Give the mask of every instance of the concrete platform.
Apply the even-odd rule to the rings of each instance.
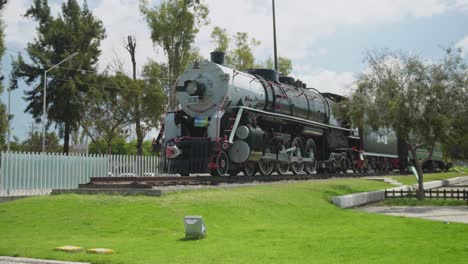
[[[372,213],[376,213],[388,215],[399,216],[411,217],[416,218],[421,218],[440,221],[453,222],[464,223],[468,224],[468,206],[366,206],[359,209],[360,210]]]
[[[89,264],[91,263],[77,262],[72,262],[60,261],[50,260],[34,259],[28,258],[10,257],[0,256],[0,264]]]
[[[134,189],[114,188],[116,189],[108,188],[103,189],[95,188],[90,188],[88,189],[83,188],[79,189],[60,189],[52,190],[51,195],[64,194],[97,194],[116,195],[133,196],[137,195],[154,196],[161,196],[163,191],[156,189]]]

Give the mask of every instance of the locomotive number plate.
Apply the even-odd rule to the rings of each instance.
[[[186,103],[189,105],[193,104],[197,104],[199,101],[199,97],[197,96],[191,96],[186,98]]]

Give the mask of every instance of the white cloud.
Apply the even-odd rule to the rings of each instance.
[[[102,54],[100,58],[100,68],[102,69],[113,62],[117,56],[124,64],[124,67],[127,74],[131,75],[131,64],[129,52],[124,48],[124,43],[129,35],[135,37],[136,41],[136,56],[137,68],[139,68],[151,58],[161,61],[163,58],[162,53],[156,53],[153,46],[150,36],[150,31],[144,19],[140,13],[137,1],[133,0],[101,0],[98,6],[92,10],[94,15],[102,21],[106,29],[107,38],[101,43]]]
[[[466,36],[461,40],[454,45],[458,48],[461,48],[462,50],[462,55],[464,56],[468,55],[468,35]]]
[[[318,39],[332,35],[339,27],[363,27],[374,24],[396,22],[407,17],[421,18],[436,15],[444,12],[450,7],[447,1],[437,0],[414,0],[410,1],[402,0],[363,0],[349,1],[335,0],[321,1],[317,0],[309,1],[293,0],[283,1],[277,0],[276,4],[277,26],[279,53],[295,60],[303,58],[317,43]],[[207,54],[214,46],[209,41],[209,34],[214,26],[220,26],[233,33],[243,30],[263,43],[255,49],[257,57],[264,59],[272,54],[272,25],[271,2],[267,1],[244,0],[232,1],[208,0],[210,11],[211,25],[202,29],[197,42],[202,49],[203,54]]]
[[[316,46],[318,39],[332,35],[339,27],[364,27],[371,24],[386,23],[392,23],[407,17],[428,17],[442,13],[451,7],[448,1],[440,0],[414,0],[410,1],[402,0],[357,0],[353,1],[331,0],[326,1],[276,0],[278,44],[278,51],[280,55],[288,57],[296,61],[308,56],[322,56],[327,54],[327,50]],[[95,16],[102,20],[107,32],[107,39],[103,41],[100,62],[101,69],[113,61],[116,53],[125,63],[128,55],[123,47],[123,43],[127,35],[134,35],[137,40],[137,63],[141,65],[146,62],[147,58],[156,58],[160,60],[164,57],[161,51],[156,54],[150,39],[149,29],[139,11],[137,0],[98,0],[90,5]],[[209,36],[213,27],[218,26],[225,27],[231,34],[240,31],[247,32],[263,43],[254,49],[256,57],[262,60],[272,56],[271,2],[262,0],[239,0],[235,1],[207,0],[210,10],[210,25],[201,29],[196,42],[196,46],[200,47],[202,55],[208,57],[210,51],[215,47],[210,41]],[[4,14],[4,19],[7,26],[5,33],[7,46],[17,49],[24,49],[29,42],[35,37],[36,22],[22,16],[31,4],[32,0],[16,0],[9,2]],[[49,1],[54,15],[59,12],[62,1]],[[456,5],[464,5],[468,0],[456,0]],[[130,70],[128,62],[125,69]]]
[[[307,84],[307,87],[311,87],[315,88],[321,92],[325,92],[338,94],[343,95],[348,95],[354,86],[355,80],[355,74],[352,72],[336,72],[321,68],[317,68],[308,66],[299,66],[294,70],[293,75],[300,76],[300,79]]]
[[[433,16],[445,12],[454,6],[468,6],[468,0],[456,0],[455,4],[451,2],[442,0],[414,0],[410,1],[402,0],[357,0],[353,1],[331,0],[326,1],[276,0],[278,44],[279,55],[288,57],[292,59],[295,67],[307,67],[304,57],[323,56],[327,55],[328,51],[325,47],[318,47],[318,39],[333,35],[337,29],[344,27],[365,27],[372,24],[393,23],[408,17],[420,18]],[[95,16],[102,20],[106,30],[107,37],[101,44],[100,70],[112,63],[116,56],[123,62],[127,73],[131,73],[129,54],[123,47],[125,39],[129,35],[135,36],[137,43],[137,67],[139,68],[150,58],[162,61],[164,57],[162,51],[156,52],[150,38],[150,31],[138,8],[138,0],[99,0],[90,5]],[[254,49],[255,56],[262,61],[273,55],[271,1],[255,0],[239,0],[235,1],[207,0],[210,10],[211,25],[202,28],[197,38],[195,45],[199,47],[203,56],[208,57],[214,46],[210,41],[210,34],[213,27],[218,26],[225,28],[232,34],[236,32],[246,32],[263,43]],[[5,34],[7,47],[16,50],[21,50],[25,48],[27,43],[32,41],[35,35],[36,22],[22,16],[31,4],[31,0],[16,0],[9,2],[4,13],[6,28]],[[50,1],[54,16],[60,11],[61,1]]]
[[[5,41],[7,49],[11,51],[16,52],[24,49],[27,43],[33,40],[36,35],[36,23],[32,20],[23,16],[30,5],[30,1],[26,0],[18,0],[14,1],[8,1],[5,9],[3,12],[3,19],[6,26],[4,31],[5,37]]]
[[[463,10],[468,10],[468,0],[456,0],[455,3],[455,8],[459,8]]]

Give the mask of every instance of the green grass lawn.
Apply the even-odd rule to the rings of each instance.
[[[426,182],[438,180],[443,180],[451,178],[466,176],[468,176],[468,173],[461,173],[450,171],[452,172],[436,173],[425,173],[423,174],[423,178],[424,182]],[[415,176],[411,174],[412,175],[396,176],[390,176],[391,178],[400,182],[406,185],[412,185],[417,184],[417,181]]]
[[[441,222],[410,218],[393,217],[337,208],[330,201],[332,196],[363,191],[387,188],[388,184],[363,180],[340,179],[336,180],[266,185],[225,189],[213,189],[177,192],[161,197],[138,197],[65,195],[36,197],[0,204],[0,255],[83,261],[97,263],[328,263],[466,263],[468,256],[468,224],[445,224]],[[186,215],[202,215],[208,227],[207,238],[200,240],[185,240],[182,218]],[[66,253],[53,251],[53,248],[62,245],[75,245],[87,248],[98,247],[110,247],[118,252],[113,255],[92,255],[84,253]]]

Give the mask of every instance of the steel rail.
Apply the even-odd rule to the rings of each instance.
[[[312,180],[336,178],[353,178],[375,176],[381,176],[388,175],[388,173],[325,173],[321,174],[282,175],[258,176],[175,176],[149,177],[92,177],[89,183],[79,185],[79,188],[151,188],[157,186],[193,185],[218,185],[222,183],[230,184],[239,183],[264,182],[294,181],[307,180]]]

